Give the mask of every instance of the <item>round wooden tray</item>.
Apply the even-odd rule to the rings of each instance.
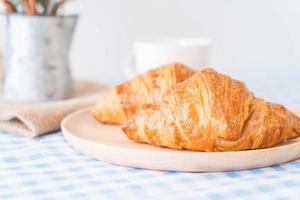
[[[89,113],[89,109],[83,109],[69,115],[63,120],[61,126],[65,137],[71,146],[86,155],[102,161],[125,166],[149,169],[194,172],[230,171],[270,166],[287,162],[294,160],[300,157],[300,138],[292,140],[286,143],[271,148],[255,150],[228,152],[199,152],[183,150],[176,150],[165,148],[161,148],[150,145],[138,143],[129,140],[118,126],[106,125],[97,122]]]

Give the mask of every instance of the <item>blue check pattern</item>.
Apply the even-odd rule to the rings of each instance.
[[[20,136],[8,133],[0,133],[1,140],[0,143],[1,148],[0,161],[0,199],[111,199],[213,199],[297,199],[300,194],[300,160],[278,166],[234,172],[218,173],[183,173],[154,171],[117,166],[94,160],[79,153],[69,146],[61,133],[57,133],[31,140]]]
[[[46,200],[59,199],[107,199],[111,200],[118,199],[172,199],[176,200],[209,199],[213,200],[222,199],[274,199],[279,200],[300,198],[300,160],[277,166],[241,171],[218,173],[187,173],[155,171],[117,166],[92,159],[81,154],[68,145],[61,132],[51,134],[33,139],[24,138],[15,134],[0,132],[0,199],[42,199]],[[300,110],[300,85],[298,80],[300,69],[296,67],[293,72],[287,71],[283,73],[281,68],[272,73],[272,79],[261,70],[255,72],[257,76],[253,75],[253,69],[240,74],[234,70],[229,72],[238,78],[245,79],[251,89],[267,98],[283,103],[293,109]],[[264,85],[265,92],[257,85]],[[286,75],[290,76],[288,80],[282,80]],[[281,91],[278,87],[285,88]]]

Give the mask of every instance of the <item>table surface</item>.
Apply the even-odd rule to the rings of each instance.
[[[186,199],[294,199],[298,199],[300,194],[300,160],[277,166],[241,171],[218,173],[186,173],[168,172],[147,170],[117,166],[95,160],[79,153],[70,147],[64,138],[61,132],[54,133],[34,139],[24,138],[15,134],[1,132],[0,137],[0,199]],[[295,66],[291,67],[263,67],[236,69],[230,68],[220,70],[229,73],[234,77],[244,80],[250,89],[254,91],[256,95],[285,105],[291,109],[300,111],[300,67]]]

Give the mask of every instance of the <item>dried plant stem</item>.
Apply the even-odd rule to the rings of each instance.
[[[44,10],[45,8],[44,14],[46,14],[48,10],[50,2],[50,0],[45,0],[44,2],[45,6],[44,4]]]
[[[0,4],[1,3],[4,5],[5,11],[7,13],[15,13],[21,10],[23,11],[25,15],[31,15],[29,16],[36,15],[45,15],[58,16],[61,11],[64,5],[68,0],[40,0],[14,0],[16,1],[8,0],[0,0]],[[17,5],[18,7],[14,6]]]
[[[3,5],[4,5],[5,9],[6,12],[10,14],[16,12],[16,9],[13,5],[9,0],[0,0]]]
[[[31,13],[31,15],[35,15],[36,13],[36,2],[37,4],[36,0],[29,0],[29,5]]]
[[[36,15],[36,0],[23,0],[23,5],[25,14],[28,15],[33,16],[31,15]]]
[[[59,0],[56,4],[55,2],[55,6],[54,4],[52,11],[51,9],[50,15],[58,15],[58,11],[61,10],[64,4],[67,0]]]
[[[29,2],[28,0],[23,0],[23,8],[26,15],[31,15],[31,12]]]

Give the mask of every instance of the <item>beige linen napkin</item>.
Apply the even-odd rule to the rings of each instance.
[[[60,124],[63,118],[70,113],[76,110],[93,105],[98,99],[100,94],[105,88],[105,87],[95,83],[86,81],[75,81],[75,92],[76,96],[70,99],[50,102],[30,104],[26,103],[18,103],[0,102],[0,130],[10,132],[17,133],[22,135],[26,137],[33,137],[48,133],[60,129]]]

